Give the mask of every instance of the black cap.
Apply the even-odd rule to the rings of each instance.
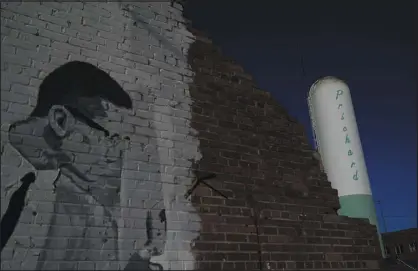
[[[132,109],[132,101],[129,95],[123,89],[108,73],[89,63],[78,61],[72,61],[64,64],[56,69],[46,76],[40,86],[37,100],[37,104],[30,116],[37,117],[42,117],[47,116],[50,109],[53,105],[63,105],[71,103],[79,98],[84,97],[90,98],[97,97],[107,101],[119,107],[123,107],[128,109]]]

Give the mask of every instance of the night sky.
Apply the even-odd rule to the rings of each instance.
[[[374,199],[381,201],[381,206],[376,206],[381,230],[385,231],[381,214],[382,209],[388,232],[417,226],[417,92],[415,62],[415,44],[413,34],[413,1],[315,1],[287,0],[274,1],[204,0],[192,0],[186,7],[187,17],[193,21],[193,27],[207,32],[217,45],[221,47],[224,55],[234,58],[249,73],[253,75],[259,87],[272,93],[279,103],[287,108],[289,114],[303,123],[312,142],[312,135],[306,98],[311,84],[321,76],[337,76],[346,81],[350,88]],[[304,74],[301,65],[301,55],[304,59]]]

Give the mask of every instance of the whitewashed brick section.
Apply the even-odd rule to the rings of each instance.
[[[11,195],[19,185],[18,180],[32,168],[7,143],[7,131],[10,123],[25,118],[35,106],[38,86],[49,72],[70,60],[79,60],[91,63],[108,72],[130,95],[134,103],[134,110],[128,111],[109,105],[107,129],[131,136],[131,146],[124,159],[120,197],[120,206],[113,206],[112,214],[118,222],[118,262],[92,253],[90,261],[72,263],[51,261],[44,263],[44,269],[71,268],[82,270],[95,270],[124,269],[133,253],[148,254],[141,248],[146,241],[145,220],[148,209],[155,217],[162,208],[166,209],[167,229],[161,256],[152,257],[151,261],[162,265],[164,269],[194,269],[192,244],[200,229],[199,217],[193,207],[183,196],[194,177],[191,167],[193,162],[200,159],[199,144],[190,125],[191,117],[190,106],[192,102],[187,86],[193,75],[187,64],[187,52],[194,36],[185,28],[181,5],[164,2],[119,3],[71,2],[47,2],[42,3],[30,2],[1,2],[1,33],[2,37],[1,56],[1,150],[2,157],[1,172],[1,212],[3,216]],[[13,235],[2,253],[2,269],[22,269],[33,270],[37,262],[41,245],[45,241],[50,217],[55,211],[52,204],[56,199],[48,183],[36,183],[29,193],[27,203]],[[92,203],[83,215],[100,215],[101,210]],[[96,221],[89,232],[94,236],[94,229],[100,230],[100,221]],[[54,172],[44,172],[42,179],[54,179]],[[92,243],[92,251],[102,249],[102,242]],[[65,250],[65,244],[59,242],[57,238],[56,251]],[[64,231],[62,241],[66,240]]]

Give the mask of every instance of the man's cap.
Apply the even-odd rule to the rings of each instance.
[[[107,101],[119,107],[123,107],[128,109],[132,109],[132,101],[129,95],[123,89],[108,73],[89,63],[78,61],[72,61],[64,64],[56,69],[46,76],[40,86],[36,106],[30,116],[39,117],[47,116],[50,109],[53,105],[63,105],[68,104],[82,97],[90,98],[97,97]]]

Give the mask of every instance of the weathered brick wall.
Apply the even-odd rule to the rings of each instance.
[[[384,243],[388,257],[394,259],[398,257],[402,260],[417,260],[418,251],[411,251],[410,247],[413,243],[417,244],[418,240],[418,228],[409,228],[411,229],[402,230],[394,232],[387,232],[382,234],[383,243]],[[396,247],[401,245],[403,252],[399,255],[396,254]]]
[[[1,111],[1,203],[2,227],[13,220],[18,222],[2,253],[2,269],[106,270],[171,269],[294,269],[371,270],[378,256],[375,228],[359,220],[339,217],[334,213],[338,206],[337,195],[319,169],[318,162],[313,159],[301,126],[293,121],[266,92],[257,89],[243,69],[221,56],[217,48],[204,38],[194,43],[195,35],[186,29],[180,5],[161,2],[130,4],[124,1],[108,3],[45,2],[41,3],[1,3],[1,10]],[[33,117],[23,123],[18,121],[26,119],[40,102],[37,98],[43,83],[59,67],[72,61],[85,61],[105,71],[123,87],[133,101],[132,111],[103,102],[107,118],[98,117],[96,121],[109,130],[130,138],[124,157],[112,157],[116,162],[106,168],[99,161],[107,160],[108,150],[103,151],[102,134],[78,122],[71,136],[51,137],[50,133],[59,121],[49,115]],[[208,181],[229,197],[225,199],[201,184],[192,195],[192,204],[183,197],[196,174],[216,173],[216,178]],[[68,89],[81,78],[90,83],[86,86],[78,84],[75,89],[98,88],[102,82],[75,70],[74,79],[56,80],[52,88],[58,92]],[[57,154],[57,145],[61,155],[70,153],[71,162],[83,174],[74,176],[65,166],[59,172],[52,166],[63,157],[50,158],[44,154]],[[26,194],[19,180],[31,171],[38,175]],[[44,163],[49,162],[47,170],[36,170],[35,166]],[[14,216],[19,213],[19,201],[24,201],[21,217]],[[98,105],[84,104],[89,109]]]
[[[246,74],[240,66],[222,56],[218,48],[202,35],[192,30],[198,38],[189,51],[189,62],[195,74],[190,90],[193,101],[192,127],[197,129],[202,157],[196,166],[200,174],[215,173],[218,177],[208,182],[225,195],[227,200],[217,192],[203,185],[197,189],[192,201],[199,211],[202,222],[201,233],[195,244],[196,256],[199,262],[199,269],[224,270],[232,269],[241,270],[377,270],[379,255],[376,228],[362,220],[337,216],[336,211],[339,207],[337,194],[321,171],[318,160],[314,158],[301,125],[292,120],[268,93],[258,89],[254,84],[250,75]]]
[[[191,253],[191,241],[197,237],[200,224],[193,207],[183,196],[193,177],[192,163],[200,158],[197,140],[190,125],[190,99],[188,84],[192,75],[185,57],[193,37],[183,24],[182,7],[177,3],[159,2],[130,4],[124,1],[120,3],[74,2],[59,3],[48,1],[41,3],[1,2],[1,136],[1,200],[2,228],[12,227],[12,221],[19,212],[19,200],[26,198],[23,210],[14,231],[2,253],[1,269],[76,270],[126,270],[149,269],[149,258],[152,254],[152,262],[165,269],[194,269],[194,259]],[[61,148],[71,152],[76,167],[83,170],[83,175],[71,183],[71,172],[51,170],[46,171],[34,170],[32,161],[40,161],[38,155],[51,146],[44,132],[52,123],[49,117],[31,119],[27,130],[20,123],[14,131],[10,126],[17,121],[26,119],[36,106],[39,88],[44,79],[58,67],[71,61],[82,61],[90,63],[109,73],[129,94],[133,103],[133,111],[107,104],[107,119],[97,119],[107,130],[131,137],[128,149],[121,163],[112,168],[100,167],[97,161],[103,158],[100,144],[93,140],[101,137],[85,127],[86,133],[81,140],[74,136],[63,139],[66,143]],[[22,191],[14,193],[21,185],[19,181],[29,171],[36,171],[37,177],[26,196]],[[57,82],[53,88],[58,92],[81,80],[74,74],[73,80]],[[77,85],[77,88],[95,88],[101,81],[95,78],[89,86]],[[9,130],[14,132],[15,145],[8,144]],[[85,184],[83,178],[97,181]],[[87,80],[89,75],[78,74]],[[114,175],[106,175],[110,168]],[[5,216],[8,206],[11,212]],[[18,145],[22,152],[13,147]]]

